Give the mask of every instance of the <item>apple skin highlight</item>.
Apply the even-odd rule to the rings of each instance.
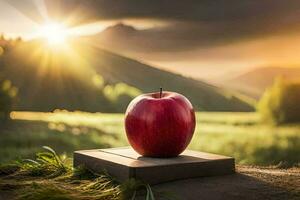
[[[130,144],[136,152],[143,156],[152,157],[173,157],[177,156],[185,150],[192,138],[195,128],[195,113],[192,105],[187,98],[180,94],[173,92],[163,91],[165,92],[150,93],[141,95],[132,100],[132,101],[127,108],[125,116],[125,128],[128,140]]]

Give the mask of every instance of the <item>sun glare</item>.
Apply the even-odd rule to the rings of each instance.
[[[65,41],[68,35],[68,31],[67,30],[62,24],[56,23],[50,23],[41,27],[40,32],[40,36],[46,39],[47,39],[48,43],[51,45],[63,44]]]

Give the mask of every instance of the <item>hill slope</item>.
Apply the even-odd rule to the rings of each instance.
[[[253,97],[255,98],[259,98],[267,87],[271,86],[275,78],[280,76],[284,78],[293,80],[294,79],[299,79],[300,77],[300,68],[282,67],[260,67],[237,76],[224,79],[218,82],[219,85],[226,88],[233,89]]]
[[[150,92],[157,91],[161,86],[166,90],[180,92],[189,98],[197,110],[216,111],[252,111],[252,106],[228,92],[200,81],[191,79],[172,73],[155,68],[132,59],[127,58],[113,53],[78,42],[67,50],[62,50],[58,47],[51,50],[47,47],[43,46],[40,41],[33,41],[31,42],[25,42],[8,51],[2,56],[0,72],[6,78],[10,79],[19,89],[19,100],[16,108],[19,110],[26,110],[49,111],[58,108],[62,109],[75,110],[111,112],[123,112],[129,102],[137,92]],[[120,93],[117,104],[114,94]],[[112,95],[110,99],[108,95]]]

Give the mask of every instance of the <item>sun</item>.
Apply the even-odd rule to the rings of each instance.
[[[39,33],[40,37],[45,38],[50,45],[56,45],[65,43],[66,40],[68,35],[68,29],[61,24],[52,22],[50,23],[48,23],[42,26],[41,27]]]

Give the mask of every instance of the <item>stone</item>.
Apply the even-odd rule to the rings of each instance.
[[[139,155],[130,147],[124,147],[120,148],[99,149],[89,150],[74,151],[74,167],[82,165],[95,172],[101,172],[104,170],[114,177],[121,181],[131,178],[139,179],[150,184],[155,184],[182,179],[192,178],[206,176],[214,176],[231,174],[235,172],[235,163],[234,158],[225,156],[208,153],[189,150],[185,150],[182,154],[177,157],[169,158],[158,158],[144,157]]]

